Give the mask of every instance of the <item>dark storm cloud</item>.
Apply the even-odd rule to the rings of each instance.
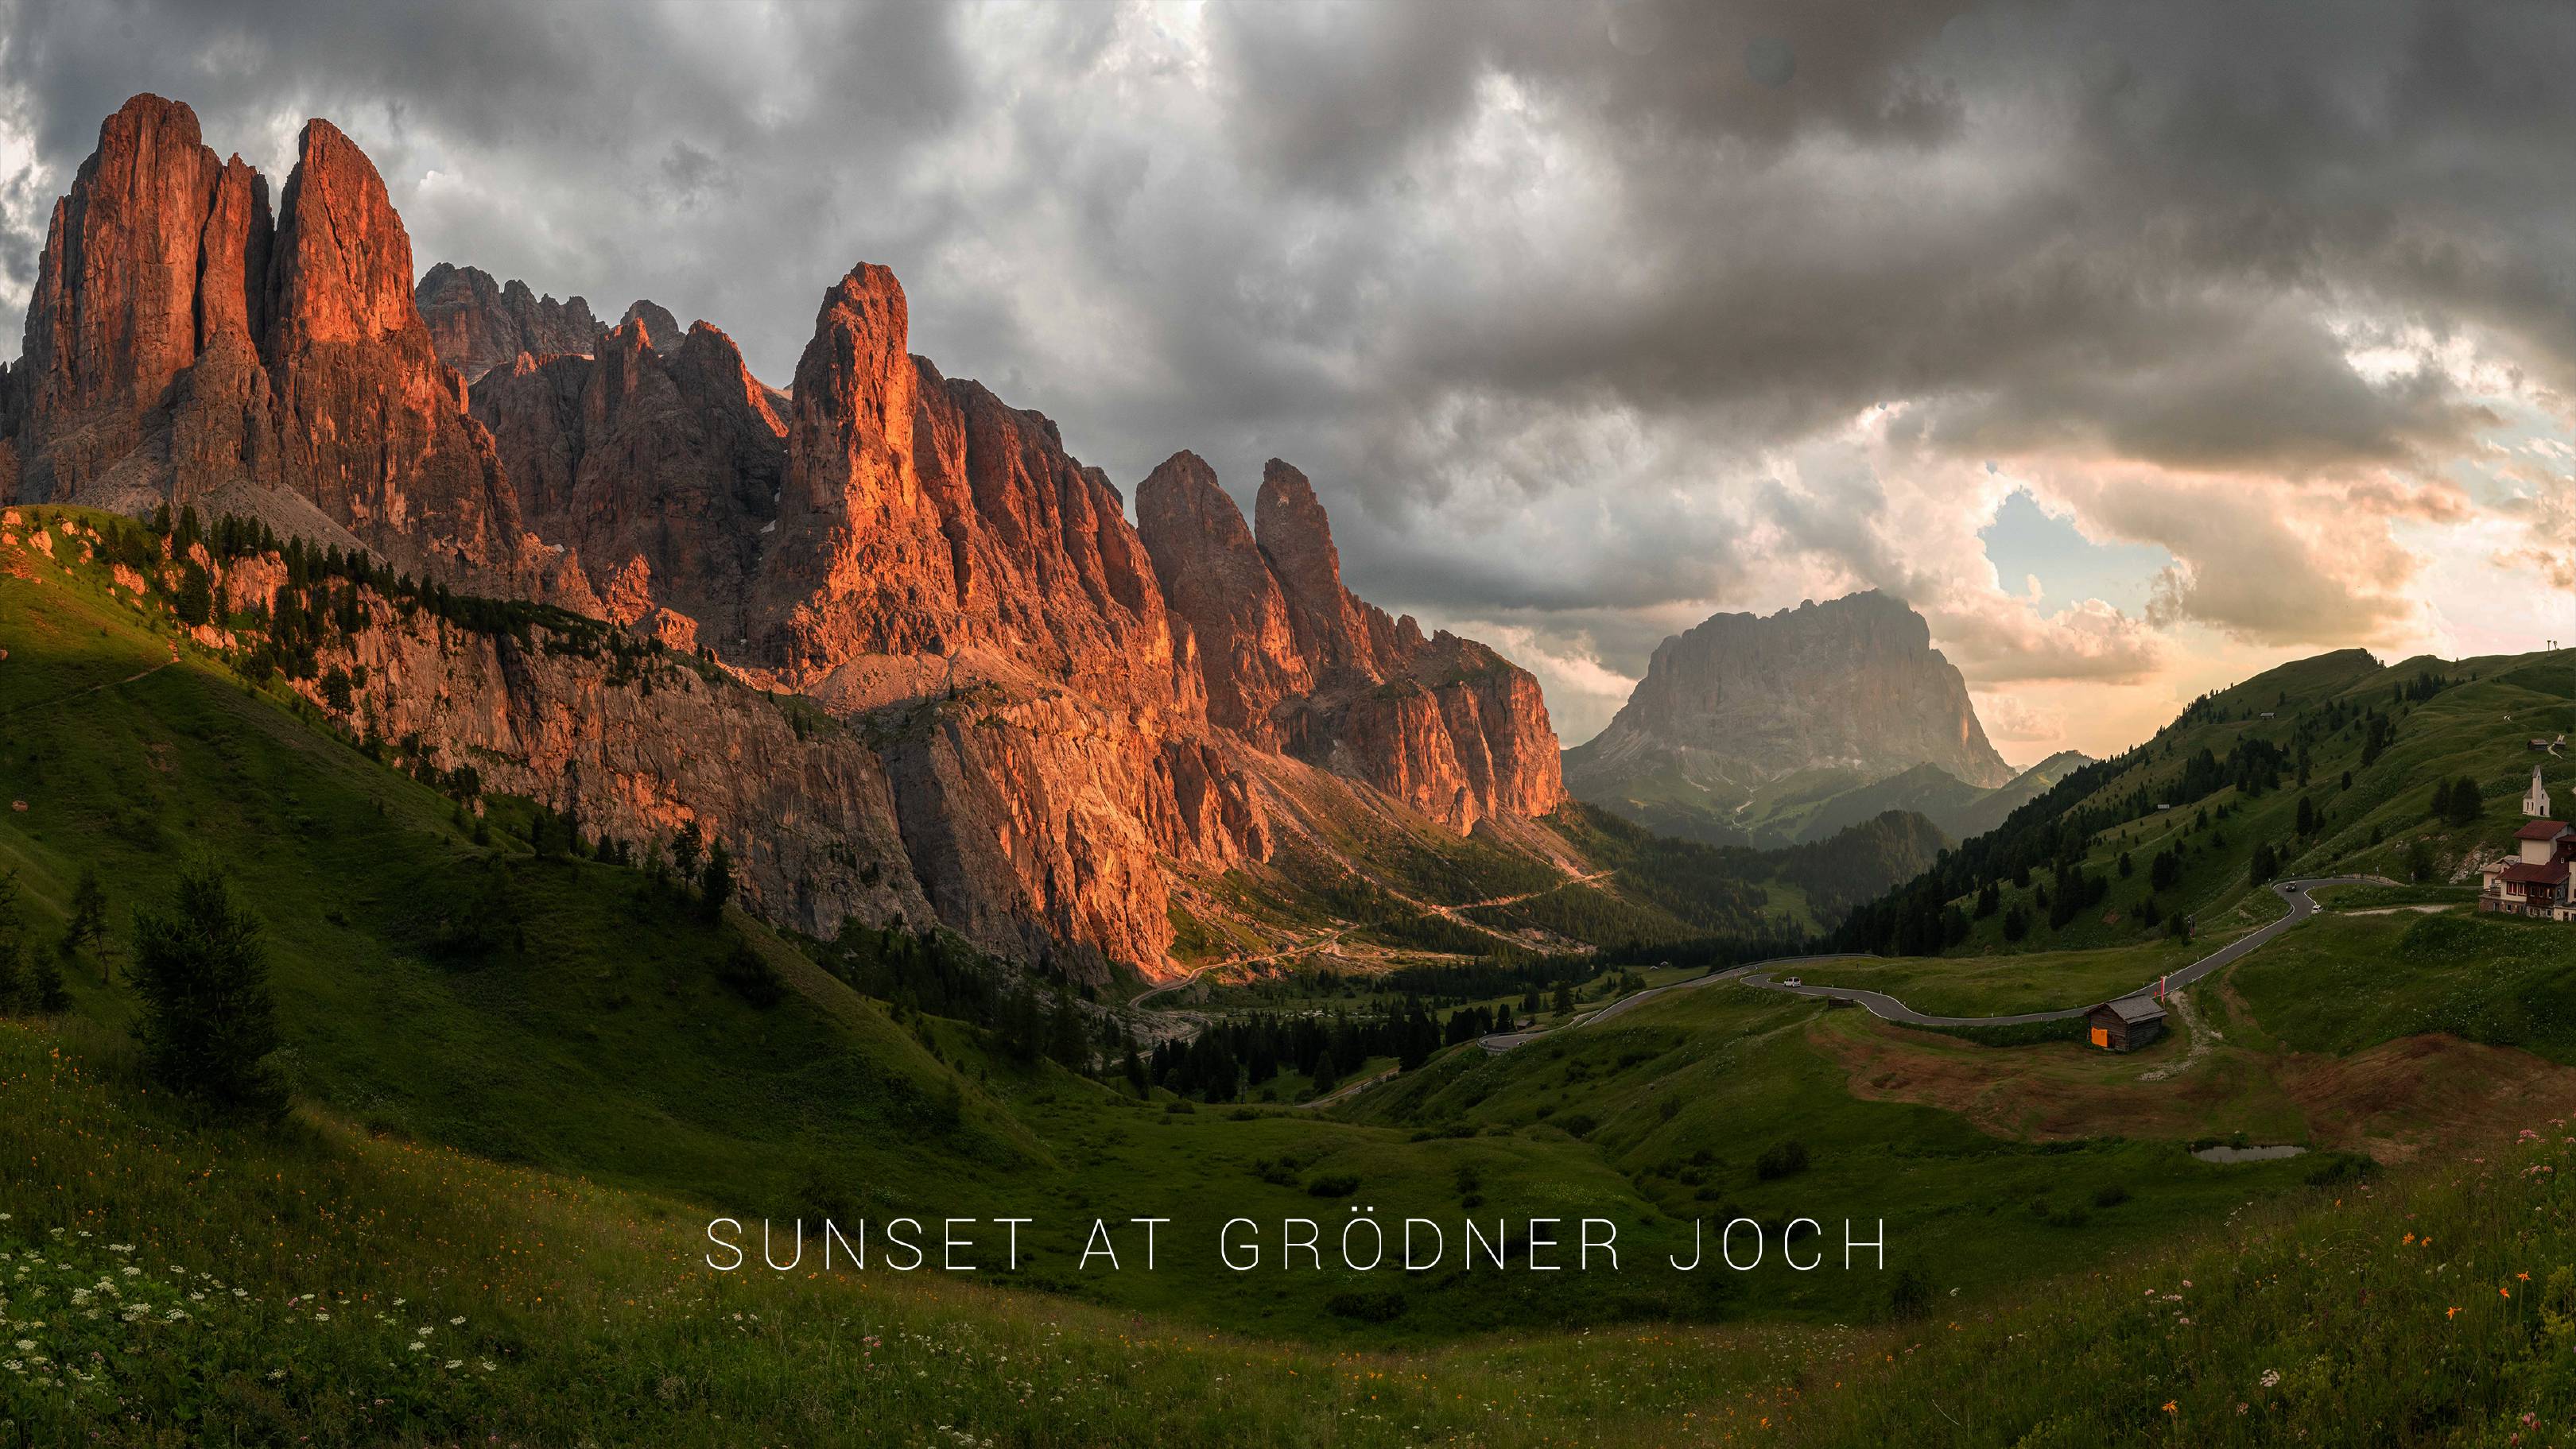
[[[1904,404],[1900,432],[1931,454],[2096,456],[2119,464],[2316,479],[2433,468],[2493,418],[2438,370],[2363,375],[2350,351],[2380,336],[2486,338],[2529,375],[2576,387],[2575,9],[2552,4],[2095,4],[1510,0],[1193,8],[252,3],[248,0],[1,0],[0,82],[57,191],[127,93],[153,88],[196,105],[211,144],[274,165],[302,115],[333,115],[376,156],[413,231],[418,262],[465,261],[614,314],[637,294],[731,330],[763,376],[785,383],[825,285],[859,258],[892,263],[912,293],[915,349],[1059,419],[1074,450],[1129,483],[1175,447],[1199,449],[1241,490],[1274,452],[1301,463],[1327,496],[1358,588],[1438,617],[1581,620],[1597,638],[1676,600],[1736,603],[1757,536],[1870,579],[1933,576],[1833,504],[1840,483],[1778,484],[1765,461],[1882,403]],[[42,207],[0,194],[0,278],[22,299]],[[2204,585],[2159,596],[2168,613],[2252,628],[2271,603]],[[2320,575],[2270,625],[2332,619],[2332,580]]]

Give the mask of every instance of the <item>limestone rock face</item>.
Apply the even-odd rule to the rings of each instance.
[[[1873,591],[1762,617],[1741,613],[1717,615],[1658,646],[1645,677],[1602,736],[1566,754],[1566,775],[1578,796],[1609,802],[1649,775],[1676,770],[1744,792],[1803,770],[1829,770],[1872,781],[1929,763],[1974,787],[2000,787],[2015,775],[1988,742],[1957,668],[1931,646],[1927,622],[1899,599]]]
[[[1307,478],[1296,469],[1274,457],[1266,465],[1256,501],[1254,534],[1287,602],[1301,654],[1325,669],[1377,674],[1381,658],[1392,667],[1403,650],[1421,645],[1418,630],[1407,642],[1385,612],[1361,600],[1344,587],[1329,521]]]
[[[521,280],[499,283],[482,269],[440,262],[420,278],[413,295],[438,357],[474,383],[494,368],[511,365],[522,353],[541,359],[560,354],[593,352],[606,329],[594,318],[585,299],[577,295],[559,304],[552,295],[538,296]],[[658,319],[675,341],[678,333],[665,312]]]
[[[489,790],[529,795],[577,817],[585,834],[644,843],[669,839],[690,821],[726,843],[741,872],[745,904],[771,920],[828,937],[845,917],[926,925],[937,917],[912,874],[886,763],[855,734],[801,732],[761,694],[681,667],[656,670],[654,682],[618,673],[609,661],[444,627],[425,614],[407,622],[371,597],[372,628],[334,644],[330,660],[363,679],[358,698],[386,730],[422,734],[451,764],[474,763]],[[996,949],[1020,948],[1019,939],[991,939]]]
[[[12,376],[24,468],[20,496],[38,500],[78,497],[144,444],[144,412],[161,403],[175,378],[197,358],[199,259],[223,166],[201,140],[196,117],[187,106],[149,94],[136,96],[102,124],[97,148],[78,170],[70,191],[55,204],[28,309],[24,352]]]
[[[1266,466],[1252,531],[1204,461],[1186,452],[1166,461],[1138,490],[1141,530],[1174,613],[1186,622],[1197,649],[1211,720],[1265,749],[1279,750],[1375,787],[1462,831],[1493,815],[1543,815],[1564,802],[1558,747],[1535,679],[1483,646],[1443,633],[1427,641],[1411,618],[1393,619],[1344,587],[1327,517],[1305,476],[1276,458]]]
[[[410,245],[372,164],[327,121],[309,122],[273,220],[265,181],[237,157],[219,163],[186,105],[140,94],[102,124],[99,145],[55,210],[29,309],[25,353],[9,374],[7,417],[20,467],[17,496],[142,511],[161,501],[193,502],[223,493],[240,512],[316,515],[316,525],[350,533],[403,565],[495,591],[586,600],[561,582],[558,562],[524,534],[487,434],[464,414],[463,387],[436,355],[411,297]],[[274,508],[259,495],[283,489],[301,502]]]
[[[1275,712],[1286,702],[1309,693],[1316,681],[1282,588],[1238,510],[1204,460],[1184,450],[1161,463],[1139,486],[1137,497],[1140,532],[1168,602],[1191,629],[1204,681],[1209,719],[1265,749],[1280,749],[1284,736]]]
[[[596,355],[565,354],[538,361],[523,352],[510,368],[490,371],[472,388],[472,412],[492,433],[524,523],[549,542],[565,544],[612,621],[629,624],[660,608],[687,616],[706,643],[730,648],[744,633],[743,605],[783,473],[785,428],[768,391],[753,380],[729,337],[702,322],[667,354],[656,347],[644,323],[632,319],[600,341]]]
[[[463,380],[439,360],[412,297],[410,245],[372,163],[329,122],[314,120],[301,133],[297,165],[283,193],[272,257],[269,330],[262,351],[271,372],[284,482],[388,556],[433,571],[493,575],[525,592],[541,592],[542,563],[520,525],[517,506],[488,433],[466,415]]]
[[[1068,456],[1055,425],[1041,415],[1008,407],[975,382],[950,380],[905,351],[909,317],[901,287],[885,268],[863,264],[828,292],[792,388],[781,500],[750,599],[748,659],[800,687],[822,688],[851,661],[885,655],[1006,660],[1011,673],[1058,683],[1074,681],[1111,699],[1159,710],[1191,710],[1196,687],[1176,665],[1176,646],[1146,550],[1124,517],[1119,494],[1101,474]]]
[[[100,144],[54,212],[19,361],[0,370],[0,498],[233,512],[483,594],[550,600],[703,659],[657,666],[655,689],[601,660],[393,616],[342,644],[377,729],[480,767],[490,784],[577,810],[591,831],[643,841],[697,821],[745,863],[748,902],[775,921],[827,932],[845,916],[950,924],[989,948],[1105,981],[1111,960],[1167,975],[1175,895],[1191,878],[1259,864],[1322,819],[1406,818],[1397,801],[1463,832],[1495,816],[1544,814],[1563,800],[1555,744],[1534,680],[1482,646],[1387,616],[1344,586],[1328,519],[1304,476],[1276,461],[1265,472],[1253,528],[1196,455],[1178,453],[1140,485],[1134,525],[1119,488],[1068,453],[1056,424],[909,354],[908,299],[886,268],[861,264],[827,290],[789,393],[758,382],[724,333],[639,299],[607,330],[579,296],[560,303],[471,267],[440,264],[413,283],[411,245],[375,167],[328,121],[310,121],[283,189],[207,148],[186,105],[139,95],[102,126]],[[252,559],[227,589],[273,593],[281,576]]]

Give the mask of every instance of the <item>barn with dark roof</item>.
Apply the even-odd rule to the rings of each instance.
[[[2088,1039],[2092,1045],[2112,1051],[2126,1052],[2151,1043],[2163,1035],[2166,1029],[2167,1014],[2161,1005],[2148,997],[2128,997],[2096,1005],[2085,1014]]]

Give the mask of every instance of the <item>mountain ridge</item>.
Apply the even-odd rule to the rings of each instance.
[[[669,312],[641,299],[605,328],[579,296],[562,303],[447,263],[414,280],[409,239],[372,162],[327,120],[308,122],[272,219],[266,178],[207,147],[186,104],[141,94],[115,112],[51,220],[22,355],[0,387],[0,500],[235,515],[463,592],[549,604],[691,656],[756,691],[809,697],[873,758],[798,780],[763,805],[707,783],[757,731],[737,700],[690,726],[598,712],[608,674],[461,640],[451,631],[366,630],[347,660],[366,719],[416,736],[440,769],[495,751],[518,763],[530,793],[649,840],[695,826],[747,863],[746,902],[779,923],[827,931],[829,909],[896,910],[853,864],[897,841],[930,911],[990,950],[1044,960],[1062,943],[1090,960],[1168,971],[1177,897],[1290,849],[1335,854],[1338,819],[1399,836],[1423,820],[1455,837],[1493,827],[1555,866],[1574,854],[1536,822],[1564,801],[1556,740],[1534,678],[1487,647],[1397,622],[1342,589],[1328,525],[1302,476],[1274,462],[1256,542],[1210,472],[1203,480],[1252,548],[1237,563],[1277,601],[1276,678],[1249,679],[1225,598],[1166,588],[1196,568],[1206,536],[1171,531],[1158,555],[1108,476],[1070,456],[1055,424],[909,353],[908,299],[889,269],[864,262],[826,289],[791,391],[761,385],[722,332],[702,322],[675,338]],[[184,558],[234,608],[275,608],[275,581]],[[802,839],[835,818],[843,840]]]

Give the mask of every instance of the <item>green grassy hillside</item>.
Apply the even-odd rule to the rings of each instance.
[[[2210,933],[2256,924],[2280,911],[2262,882],[2293,874],[2373,873],[2401,882],[2474,883],[2477,864],[2507,851],[2533,764],[2540,764],[2565,807],[2576,808],[2576,755],[2530,749],[2567,728],[2576,686],[2576,652],[2385,665],[2357,649],[2294,662],[2196,702],[2139,748],[2079,770],[1988,834],[1966,842],[1935,870],[1860,910],[1835,936],[1845,949],[1974,955],[2126,945],[2174,931],[2179,916]],[[2476,807],[2445,811],[2435,792],[2468,780]]]
[[[2565,1103],[2533,1104],[2530,1141],[2473,1167],[2321,1189],[2002,1296],[1922,1290],[1912,1317],[1882,1328],[1760,1326],[1537,1332],[1399,1352],[1313,1349],[1216,1333],[943,1278],[712,1274],[690,1204],[371,1135],[311,1112],[285,1134],[202,1126],[139,1094],[112,1046],[0,1022],[0,1074],[16,1086],[0,1125],[0,1261],[12,1292],[0,1316],[25,1343],[0,1364],[0,1417],[32,1443],[308,1442],[332,1445],[585,1442],[682,1446],[756,1442],[1298,1445],[1519,1444],[2494,1444],[2576,1415],[2576,1214],[2566,1197]]]
[[[0,794],[27,807],[0,817],[0,868],[14,871],[48,940],[85,869],[107,883],[115,936],[133,908],[158,904],[191,861],[218,863],[264,926],[290,1045],[283,1064],[293,1089],[339,1104],[370,1127],[449,1143],[480,1154],[635,1183],[726,1182],[757,1203],[791,1202],[802,1159],[826,1155],[904,1200],[987,1163],[1002,1169],[1044,1160],[1043,1150],[990,1099],[887,1018],[743,917],[708,924],[670,888],[635,870],[535,851],[523,834],[528,810],[504,802],[479,823],[435,791],[376,762],[276,688],[261,692],[111,598],[99,569],[0,575],[0,695],[9,710],[0,740]],[[744,943],[799,979],[796,1009],[762,1009],[723,983],[721,966]],[[68,971],[77,1010],[121,1027],[136,1007],[111,954]]]

